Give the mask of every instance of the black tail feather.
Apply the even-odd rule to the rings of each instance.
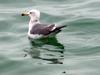
[[[60,29],[68,26],[65,25],[61,26],[56,27],[53,31],[52,31],[49,33],[56,32],[58,33],[62,30]]]
[[[68,26],[64,25],[63,25],[61,26],[56,27],[57,30]]]

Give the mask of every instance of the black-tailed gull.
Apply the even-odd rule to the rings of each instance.
[[[31,38],[35,39],[43,37],[50,37],[54,36],[61,31],[62,28],[66,27],[66,25],[61,26],[57,26],[54,24],[44,24],[40,23],[39,18],[40,20],[40,11],[35,9],[31,10],[27,12],[24,12],[20,15],[25,16],[29,16],[30,18],[29,25],[28,36]]]

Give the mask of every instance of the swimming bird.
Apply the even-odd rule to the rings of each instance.
[[[61,26],[57,26],[54,24],[44,24],[40,23],[40,19],[39,21],[40,17],[40,11],[36,9],[33,9],[27,12],[24,12],[20,15],[25,16],[29,16],[30,18],[29,24],[28,35],[29,38],[36,39],[46,37],[50,37],[54,36],[61,31],[62,28],[66,27],[66,25]]]

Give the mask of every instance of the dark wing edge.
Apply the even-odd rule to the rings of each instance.
[[[65,25],[60,26],[56,27],[56,29],[61,29],[68,26]]]
[[[55,29],[51,31],[51,33],[54,32],[58,33],[59,32],[60,32],[62,28],[67,27],[66,25],[61,25],[63,26],[59,26],[55,28]]]

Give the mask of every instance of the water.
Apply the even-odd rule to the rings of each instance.
[[[98,0],[70,0],[9,0],[3,1],[5,0],[0,0],[0,51],[0,75],[51,75],[100,75],[100,64],[99,66],[100,60],[100,33],[100,10],[100,1]],[[29,10],[34,8],[39,9],[41,12],[41,22],[46,23],[55,23],[59,25],[63,25],[64,24],[69,26],[65,28],[64,28],[62,32],[58,34],[55,38],[41,39],[34,42],[30,42],[27,37],[28,25],[29,18],[27,17],[23,17],[19,14],[25,10]]]

